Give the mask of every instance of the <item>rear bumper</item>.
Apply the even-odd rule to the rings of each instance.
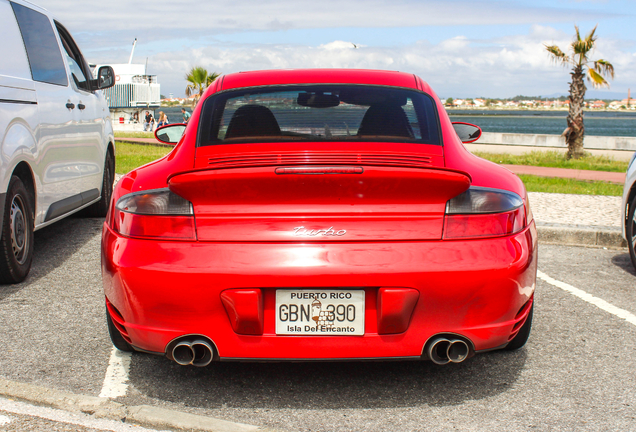
[[[475,352],[505,346],[514,336],[526,318],[535,287],[537,262],[537,235],[533,222],[530,227],[513,236],[479,240],[407,242],[355,242],[298,244],[292,243],[232,243],[178,242],[139,240],[121,237],[104,224],[102,243],[102,271],[105,295],[117,312],[111,309],[112,318],[123,326],[131,344],[141,350],[163,354],[171,340],[190,334],[204,335],[213,341],[221,359],[273,360],[360,359],[382,359],[420,357],[426,341],[436,334],[457,334],[469,339]],[[343,287],[365,289],[365,336],[276,336],[275,331],[275,288],[311,288]],[[237,288],[261,289],[263,306],[263,335],[242,335],[235,332],[220,297],[224,290]],[[403,287],[416,289],[419,293],[407,330],[398,334],[378,334],[377,300],[380,287]]]

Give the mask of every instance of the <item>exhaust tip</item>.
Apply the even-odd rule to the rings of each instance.
[[[191,347],[193,355],[192,365],[199,367],[204,367],[210,364],[214,357],[212,348],[209,343],[203,340],[197,340],[192,342]]]
[[[429,344],[428,355],[429,357],[435,364],[442,365],[446,364],[450,362],[448,355],[448,350],[452,342],[445,338],[440,338],[432,341],[430,345]]]
[[[453,340],[450,344],[447,350],[447,356],[450,361],[454,363],[459,363],[464,361],[468,356],[470,350],[466,342],[462,340]]]
[[[195,354],[190,342],[180,342],[173,348],[172,352],[172,356],[175,361],[176,362],[181,365],[187,365],[192,364],[195,357]]]
[[[178,364],[184,366],[191,365],[199,367],[204,367],[209,365],[213,360],[218,359],[218,354],[214,342],[206,336],[198,334],[189,334],[177,338],[168,343],[166,347],[165,354],[167,358],[173,360]]]
[[[422,357],[430,360],[434,363],[440,365],[451,363],[460,363],[470,357],[473,349],[470,341],[461,336],[454,334],[440,334],[432,336],[424,347]]]

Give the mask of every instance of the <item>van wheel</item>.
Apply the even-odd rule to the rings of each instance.
[[[91,217],[105,217],[108,211],[113,189],[114,177],[114,160],[110,152],[107,152],[104,169],[101,196],[100,200],[88,207],[82,212],[82,216]]]
[[[20,178],[12,175],[9,185],[4,210],[3,224],[1,228],[0,251],[0,283],[10,284],[22,282],[28,274],[32,263],[34,238],[33,231],[33,213],[31,207],[30,195]]]
[[[636,196],[629,204],[628,218],[625,225],[627,242],[629,252],[631,261],[635,269],[636,267]]]

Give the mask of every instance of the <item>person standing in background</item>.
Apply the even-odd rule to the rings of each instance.
[[[144,131],[153,131],[154,123],[154,119],[152,115],[147,110],[146,112],[144,124]]]
[[[191,116],[191,114],[184,108],[182,108],[181,111],[182,111],[183,119],[183,123],[185,123],[187,124]]]
[[[158,128],[166,125],[169,124],[168,121],[167,115],[162,111],[159,112],[159,117],[157,127]]]

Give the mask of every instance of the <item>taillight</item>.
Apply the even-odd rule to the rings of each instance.
[[[113,227],[116,231],[125,236],[139,238],[181,240],[196,240],[196,232],[194,215],[191,203],[173,192],[166,188],[133,193],[122,196],[117,202],[114,210]]]
[[[445,219],[444,238],[449,239],[501,236],[513,234],[523,229],[526,225],[526,210],[522,198],[515,193],[503,190],[479,187],[470,187],[467,191],[453,198],[447,202]]]

